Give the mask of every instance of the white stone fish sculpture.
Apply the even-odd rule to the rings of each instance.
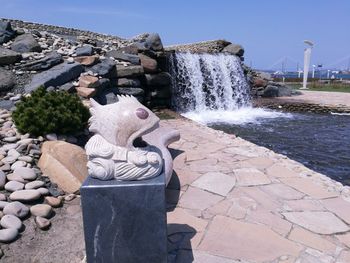
[[[163,165],[163,161],[160,150],[156,147],[147,145],[142,148],[137,148],[133,145],[135,140],[159,127],[159,119],[154,113],[144,106],[133,96],[118,96],[118,102],[107,105],[100,105],[94,100],[90,98],[91,104],[90,112],[92,116],[89,120],[90,125],[89,130],[95,134],[87,143],[85,147],[86,153],[88,157],[88,172],[90,176],[103,180],[109,180],[115,178],[119,180],[141,180],[151,178],[159,175],[162,171]]]

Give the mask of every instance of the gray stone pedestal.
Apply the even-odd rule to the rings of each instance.
[[[167,230],[166,211],[165,188],[165,179],[164,174],[152,179],[141,181],[120,182],[115,180],[107,181],[102,181],[88,177],[81,187],[81,195],[87,262],[106,263],[162,263],[167,261]]]

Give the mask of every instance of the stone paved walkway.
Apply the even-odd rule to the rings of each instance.
[[[285,97],[279,98],[277,99],[286,99],[292,101],[302,101],[311,103],[316,104],[324,105],[339,106],[343,106],[350,107],[350,93],[338,92],[333,92],[315,91],[311,91],[303,90],[301,95],[289,97]]]
[[[167,189],[168,209],[168,230],[169,262],[188,263],[186,262],[215,263],[244,262],[313,263],[350,262],[350,193],[349,188],[309,169],[300,164],[274,152],[241,139],[182,119],[162,121],[162,126],[169,126],[179,130],[182,138],[171,146],[174,157],[174,175]]]

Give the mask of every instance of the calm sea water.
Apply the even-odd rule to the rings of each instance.
[[[229,133],[234,134],[254,143],[268,148],[278,153],[284,154],[290,158],[300,162],[311,169],[324,174],[332,178],[345,184],[350,185],[350,116],[343,116],[327,114],[293,114],[291,118],[285,118],[279,117],[272,119],[261,119],[256,121],[243,124],[238,124],[212,123],[208,126]]]

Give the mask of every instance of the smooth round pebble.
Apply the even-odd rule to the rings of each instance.
[[[21,160],[17,161],[11,165],[11,170],[14,170],[21,167],[24,167],[28,164],[24,161],[19,161]]]
[[[7,137],[3,138],[3,141],[6,142],[12,143],[17,141],[19,139],[15,136],[10,136],[12,137]]]
[[[6,182],[6,177],[5,173],[1,170],[0,171],[0,189],[4,189],[3,188]]]
[[[20,167],[15,170],[14,169],[14,174],[21,176],[24,180],[35,180],[37,177],[34,170],[30,168],[24,167]]]
[[[39,199],[41,196],[40,192],[38,190],[34,189],[29,189],[31,190],[21,190],[14,192],[11,194],[10,194],[9,198],[14,201],[31,201]]]
[[[26,163],[31,163],[33,160],[33,158],[29,156],[20,156],[18,159],[18,160],[28,162]]]
[[[20,202],[16,201],[14,202],[9,203],[4,207],[3,212],[4,214],[9,215],[14,215],[20,218],[26,217],[27,216],[29,212],[29,208]]]
[[[25,185],[25,189],[36,189],[41,187],[45,185],[45,183],[43,181],[37,180],[35,181],[30,182]]]
[[[16,156],[12,156],[10,155],[6,157],[1,160],[2,162],[6,164],[10,164],[14,163],[17,159],[17,158]]]
[[[43,230],[48,228],[51,224],[51,221],[43,217],[39,216],[38,215],[35,219],[36,224],[39,228]]]
[[[11,173],[7,175],[7,179],[10,181],[17,181],[23,183],[27,182],[20,176],[17,174]]]
[[[71,201],[76,198],[76,195],[74,194],[70,194],[66,196],[65,195],[64,200],[69,202],[70,201]]]
[[[17,158],[16,159],[20,156],[20,153],[15,149],[10,149],[7,154],[8,156],[12,156]]]
[[[45,201],[51,206],[56,208],[61,206],[62,202],[62,199],[50,196],[46,196],[48,197],[45,197]]]
[[[11,168],[10,164],[6,163],[3,165],[2,165],[0,169],[3,171],[10,171],[11,169]]]
[[[31,214],[35,216],[38,216],[46,218],[52,213],[52,207],[50,205],[46,204],[39,204],[32,206],[30,209]]]
[[[9,191],[10,192],[14,192],[20,190],[22,190],[24,188],[24,184],[20,182],[14,181],[9,181],[9,182],[5,184],[5,190]]]
[[[15,239],[18,235],[18,230],[14,228],[9,228],[7,229],[1,229],[0,232],[0,242],[4,242],[6,243],[14,241]]]
[[[37,189],[40,193],[40,194],[44,196],[49,194],[49,190],[47,188],[41,187]]]
[[[1,218],[0,223],[0,225],[4,228],[14,228],[18,230],[20,230],[22,226],[22,224],[21,220],[17,217],[13,215],[5,215]]]
[[[6,201],[0,201],[0,209],[4,209],[4,207],[8,204],[10,203]]]

